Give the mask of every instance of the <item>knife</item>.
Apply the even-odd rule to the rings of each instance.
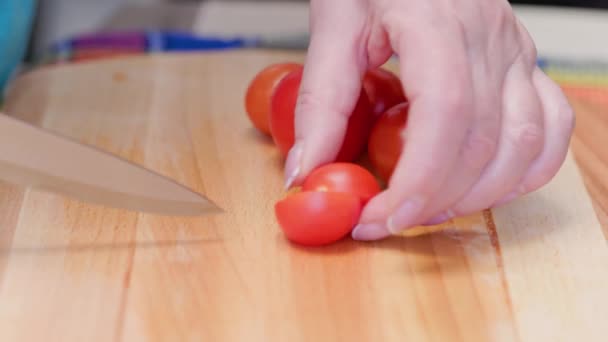
[[[118,157],[95,148],[69,139],[0,113],[0,179],[15,184],[64,195],[83,201],[110,207],[168,215],[191,216],[223,211],[217,205],[205,197],[165,177]]]

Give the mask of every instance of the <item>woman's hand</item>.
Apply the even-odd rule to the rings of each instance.
[[[334,159],[341,145],[349,115],[357,99],[365,70],[383,65],[394,52],[399,56],[400,76],[410,107],[404,149],[387,189],[368,203],[352,237],[361,240],[379,239],[415,225],[439,223],[455,216],[470,214],[508,201],[537,189],[552,179],[565,159],[574,123],[574,115],[561,89],[537,67],[535,46],[525,29],[516,19],[508,2],[504,0],[311,0],[311,39],[296,111],[296,143],[290,152],[286,165],[287,185],[299,184],[311,170]]]

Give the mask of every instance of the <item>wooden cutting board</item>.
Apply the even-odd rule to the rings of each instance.
[[[595,184],[592,200],[571,154],[551,184],[505,207],[374,243],[360,243],[347,239],[330,247],[307,249],[287,243],[275,221],[272,205],[282,196],[282,162],[270,141],[256,133],[244,113],[243,98],[248,81],[265,65],[282,60],[303,61],[300,54],[243,51],[204,54],[150,56],[47,68],[22,76],[10,91],[5,110],[12,115],[101,148],[161,173],[205,194],[227,210],[225,214],[196,218],[164,217],[90,205],[56,195],[0,183],[0,341],[518,341],[604,341],[608,335],[608,253],[606,239],[593,207],[606,197],[605,190]],[[599,163],[592,158],[582,158],[589,167]]]

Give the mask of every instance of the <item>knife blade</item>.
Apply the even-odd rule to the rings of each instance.
[[[0,113],[0,178],[11,183],[60,194],[87,202],[110,207],[168,215],[190,216],[224,211],[204,196],[166,177],[119,157],[35,126],[4,114]]]

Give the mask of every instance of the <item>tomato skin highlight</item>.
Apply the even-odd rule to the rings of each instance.
[[[277,86],[273,95],[271,103],[270,122],[270,129],[272,137],[282,156],[285,157],[295,142],[295,109],[298,98],[299,89],[302,77],[303,69],[299,69],[291,72],[283,78]],[[371,129],[375,120],[373,114],[370,102],[365,92],[362,88],[358,100],[349,119],[342,145],[334,161],[350,162],[357,159],[365,150]]]
[[[407,123],[408,113],[409,107],[408,103],[401,103],[392,107],[380,116],[373,128],[368,143],[368,155],[371,163],[378,176],[386,182],[388,182],[395,168],[401,154],[404,142],[401,137]]]
[[[291,241],[304,246],[320,246],[329,244],[339,241],[348,235],[357,223],[362,210],[361,201],[356,195],[338,192],[304,191],[286,197],[275,204],[275,212],[279,225],[287,238]]]
[[[304,67],[298,63],[285,62],[272,64],[263,69],[253,78],[248,86],[245,97],[245,106],[246,112],[250,120],[256,129],[265,134],[270,136],[270,126],[269,121],[271,105],[271,99],[275,89],[279,82],[290,72]]]
[[[347,193],[355,195],[365,204],[373,197],[379,193],[381,189],[375,177],[368,170],[357,164],[336,162],[322,166],[312,171],[303,182],[302,187],[302,191],[322,191]]]
[[[389,71],[382,68],[378,68],[368,70],[364,77],[362,86],[366,92],[372,105],[374,116],[377,117],[390,108],[402,102],[406,102],[406,98],[404,93],[400,79],[396,75]]]

